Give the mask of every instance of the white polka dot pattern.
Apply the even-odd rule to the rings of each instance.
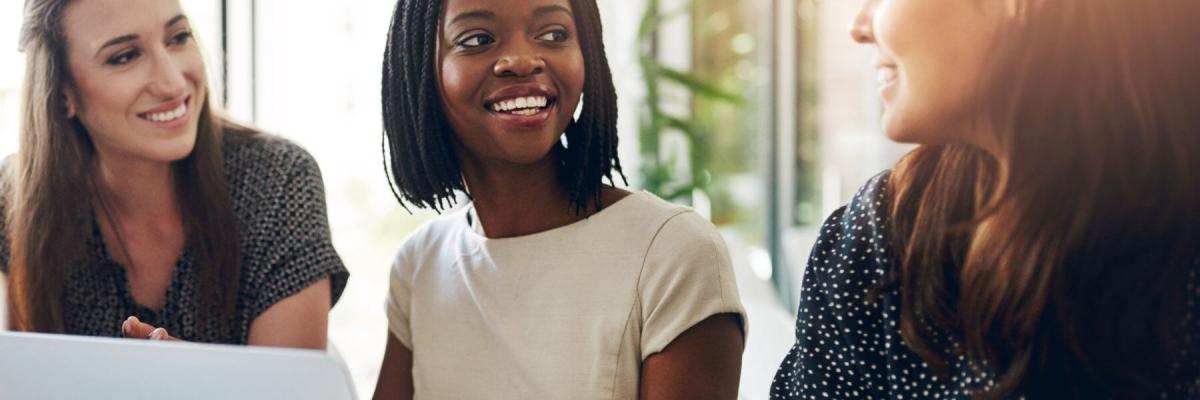
[[[884,172],[870,180],[854,197],[850,204],[837,210],[827,219],[813,248],[805,270],[795,333],[796,342],[778,370],[771,388],[771,399],[970,399],[972,392],[994,385],[991,374],[960,357],[952,363],[953,377],[950,381],[938,378],[922,360],[905,345],[900,333],[898,288],[884,292],[878,301],[866,302],[866,294],[879,286],[885,272],[892,268],[890,241],[888,230],[887,182],[890,172]],[[1200,321],[1193,317],[1199,310],[1200,288],[1193,272],[1188,323],[1200,333]],[[1191,388],[1177,387],[1176,393],[1163,393],[1163,398],[1197,398],[1200,376]],[[1184,355],[1194,365],[1200,365],[1198,359]]]

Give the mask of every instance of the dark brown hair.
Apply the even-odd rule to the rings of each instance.
[[[71,0],[26,0],[20,45],[27,57],[23,111],[20,130],[20,149],[13,165],[8,165],[8,208],[6,218],[11,250],[9,265],[9,298],[11,330],[60,333],[65,330],[63,299],[66,279],[71,266],[90,261],[84,245],[94,222],[92,215],[94,174],[96,160],[94,147],[86,130],[77,119],[68,119],[62,95],[72,80],[66,57],[66,39],[61,26],[62,13]],[[222,327],[233,314],[240,286],[241,252],[223,164],[222,143],[227,133],[242,136],[252,134],[251,130],[233,125],[215,116],[207,97],[200,111],[197,140],[192,154],[172,165],[188,244],[200,277],[201,318],[211,318]]]
[[[888,285],[902,292],[901,329],[907,344],[941,375],[949,375],[950,361],[961,355],[995,374],[995,389],[977,392],[981,398],[1004,398],[1016,395],[1038,398],[1152,397],[1174,385],[1193,385],[1198,372],[1183,358],[1189,336],[1198,341],[1196,321],[1186,322],[1189,282],[1200,258],[1200,2],[1182,0],[1014,0],[1020,13],[1000,32],[979,105],[979,127],[995,134],[999,148],[991,153],[965,145],[921,146],[904,158],[892,174],[892,224],[898,267],[889,273]],[[954,349],[945,335],[962,345]]]

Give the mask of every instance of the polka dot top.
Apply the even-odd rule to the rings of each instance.
[[[348,273],[332,245],[326,214],[322,179],[316,162],[305,150],[281,138],[260,134],[253,137],[227,140],[224,149],[225,166],[242,246],[242,282],[235,313],[228,328],[221,329],[213,323],[199,323],[199,277],[190,253],[186,248],[176,263],[175,275],[168,288],[164,306],[157,310],[136,303],[129,290],[125,269],[110,257],[99,229],[93,220],[87,244],[90,262],[82,263],[70,271],[64,298],[66,334],[119,337],[121,323],[130,315],[152,325],[164,327],[173,335],[187,341],[232,344],[246,344],[251,323],[269,307],[326,277],[332,278],[332,302],[336,303],[346,284]],[[0,200],[0,270],[6,273],[10,249],[3,223],[4,200]]]
[[[854,197],[850,204],[835,211],[824,223],[805,270],[795,333],[796,341],[777,372],[771,387],[771,399],[971,399],[972,389],[987,388],[994,384],[992,375],[961,358],[951,361],[952,371],[957,371],[950,380],[938,378],[922,360],[904,344],[900,330],[899,289],[883,293],[878,301],[867,303],[864,296],[878,286],[891,261],[886,192],[889,173],[885,172],[870,180]],[[1188,289],[1191,296],[1188,324],[1200,332],[1200,319],[1193,318],[1200,310],[1200,288],[1194,271]],[[1161,398],[1200,398],[1200,376],[1190,385],[1181,385]],[[1193,365],[1200,365],[1200,358],[1184,357]]]

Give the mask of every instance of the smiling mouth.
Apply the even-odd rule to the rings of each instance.
[[[188,105],[190,101],[190,97],[181,102],[179,106],[171,110],[160,112],[151,112],[138,114],[138,117],[156,123],[165,123],[177,120],[187,115]]]
[[[489,111],[496,113],[523,116],[530,116],[538,114],[552,106],[556,103],[556,98],[552,96],[527,96],[495,101],[484,105]]]

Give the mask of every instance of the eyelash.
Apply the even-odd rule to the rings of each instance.
[[[565,29],[555,29],[544,33],[537,38],[544,37],[551,34],[556,34],[560,37],[557,39],[549,39],[549,41],[559,43],[564,42],[570,38],[570,32]]]
[[[480,33],[481,34],[477,34],[471,35],[461,40],[457,44],[457,46],[464,48],[470,49],[485,46],[495,42],[495,39],[489,35]],[[468,44],[471,40],[479,39],[481,40],[485,39],[489,41],[488,43]]]
[[[487,34],[480,33],[478,34],[471,35],[457,42],[456,46],[467,49],[473,49],[488,45],[497,42],[494,38]],[[549,39],[544,40],[555,43],[559,43],[564,42],[570,38],[570,32],[565,29],[554,29],[537,36],[538,40],[548,35],[556,34],[557,38]],[[488,43],[467,44],[472,41],[484,41],[485,39]]]
[[[132,61],[141,55],[141,51],[135,48],[135,49],[117,54],[108,59],[106,63],[113,66],[119,66],[124,65]],[[193,33],[189,30],[178,33],[169,40],[168,45],[183,45],[193,38]]]

